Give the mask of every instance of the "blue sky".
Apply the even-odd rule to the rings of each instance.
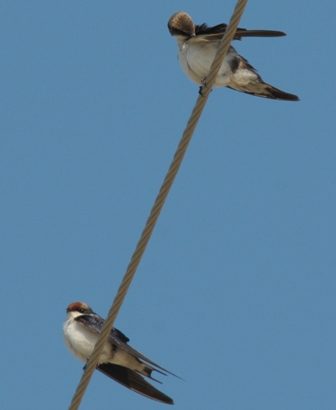
[[[186,381],[162,376],[164,384],[157,387],[174,399],[176,409],[284,410],[334,410],[336,400],[335,303],[335,151],[335,2],[318,3],[250,1],[239,26],[243,27],[282,30],[288,36],[276,39],[247,39],[235,43],[237,50],[259,71],[264,80],[285,91],[299,95],[301,102],[293,103],[260,99],[226,89],[213,90],[176,180],[115,325],[131,339],[131,345]],[[0,304],[4,319],[2,337],[2,409],[67,409],[82,374],[82,364],[70,355],[63,342],[62,329],[67,305],[78,300],[87,302],[97,313],[106,316],[198,95],[198,87],[186,78],[178,63],[176,42],[167,31],[167,21],[175,11],[187,11],[197,23],[216,24],[229,21],[236,1],[219,2],[171,1],[167,2],[17,1],[2,1],[1,127],[0,150],[1,184],[1,271]],[[80,409],[156,409],[164,406],[136,394],[95,372]]]

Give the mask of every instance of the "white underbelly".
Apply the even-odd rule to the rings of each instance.
[[[179,60],[182,67],[187,76],[194,82],[199,85],[201,85],[203,79],[207,76],[209,72],[216,53],[216,49],[209,50],[212,52],[205,52],[200,48],[191,47],[185,42],[179,50]],[[230,66],[230,62],[233,56],[231,49],[230,49],[224,60],[216,77],[214,85],[216,87],[220,87],[229,85],[232,74],[232,71]]]
[[[98,335],[87,329],[82,325],[74,321],[68,321],[64,323],[63,329],[65,342],[68,348],[74,356],[82,362],[86,362],[92,352],[97,339]],[[100,363],[106,362],[111,355],[111,349],[109,345],[105,345],[105,346],[99,360],[99,364]]]

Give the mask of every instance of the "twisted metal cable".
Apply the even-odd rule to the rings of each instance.
[[[204,82],[201,95],[199,95],[198,99],[186,126],[170,167],[158,194],[138,243],[127,268],[121,284],[116,295],[94,349],[88,361],[84,372],[72,400],[69,410],[77,410],[80,404],[93,373],[97,365],[99,357],[108,338],[111,329],[126,295],[145,250],[164,204],[181,164],[192,136],[206,103],[216,76],[233,38],[248,0],[238,0],[233,14],[220,44],[215,58],[213,62],[209,73]]]

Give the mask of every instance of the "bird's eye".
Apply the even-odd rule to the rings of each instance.
[[[79,312],[82,313],[84,313],[84,309],[83,308],[79,308]]]

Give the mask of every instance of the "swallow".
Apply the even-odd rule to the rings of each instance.
[[[204,81],[210,70],[211,65],[215,57],[218,47],[227,27],[227,24],[220,24],[209,28],[206,24],[195,25],[191,17],[186,12],[177,12],[168,20],[168,27],[170,34],[177,39],[179,53],[178,56],[181,66],[188,77],[194,82],[199,85],[204,85]],[[253,66],[232,47],[230,46],[216,77],[214,87],[226,87],[255,96],[273,99],[289,101],[299,101],[298,96],[284,92],[264,82]],[[278,37],[287,35],[283,32],[270,30],[248,30],[238,27],[233,40],[240,40],[244,37]]]
[[[96,369],[126,387],[136,392],[149,398],[163,403],[174,404],[172,399],[158,390],[145,380],[142,376],[145,376],[160,383],[161,382],[153,378],[151,374],[155,371],[164,375],[167,373],[177,376],[152,361],[128,345],[129,339],[120,331],[112,327],[108,340],[105,345]],[[81,361],[86,363],[93,350],[99,334],[105,321],[89,307],[86,303],[80,302],[75,302],[70,304],[66,310],[67,314],[67,320],[63,326],[64,339],[67,347],[74,356]]]

